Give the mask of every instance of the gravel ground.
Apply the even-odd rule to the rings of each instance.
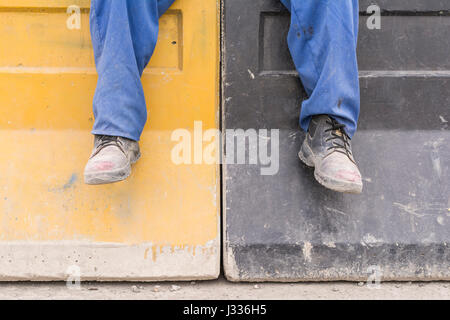
[[[321,299],[416,299],[441,299],[450,300],[450,282],[414,283],[382,283],[379,289],[371,288],[364,283],[257,283],[231,283],[222,278],[214,281],[180,282],[145,283],[82,283],[79,289],[69,289],[65,283],[0,283],[0,300],[21,299],[71,299],[145,299],[156,300],[160,299],[201,300],[218,299],[216,300],[241,299],[292,299],[296,300]]]

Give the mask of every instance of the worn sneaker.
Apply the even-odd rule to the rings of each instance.
[[[126,138],[100,135],[96,135],[94,141],[94,148],[91,156],[85,168],[84,174],[85,182],[86,184],[95,185],[112,183],[124,180],[131,174],[131,165],[138,161],[140,157],[140,151],[138,142]]]
[[[314,174],[317,181],[325,187],[338,192],[353,193],[361,193],[363,188],[362,178],[353,156],[352,152],[350,139],[344,130],[345,125],[339,123],[327,115],[319,115],[312,118],[306,138],[299,153],[300,159],[308,166],[316,168]]]

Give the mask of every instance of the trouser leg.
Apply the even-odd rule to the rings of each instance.
[[[291,11],[291,25],[288,37],[289,48],[297,70],[308,95],[308,99],[303,102],[301,111],[300,124],[305,131],[308,129],[311,117],[320,114],[327,114],[346,126],[346,131],[351,138],[356,131],[360,108],[360,95],[356,48],[357,44],[359,9],[358,0],[281,0],[286,7]]]
[[[99,78],[93,104],[95,120],[93,134],[102,135],[119,136],[138,141],[147,119],[147,109],[141,79],[142,74],[154,51],[158,36],[159,18],[175,0],[92,0],[90,22],[92,40],[97,70]]]

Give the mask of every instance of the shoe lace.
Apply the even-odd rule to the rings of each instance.
[[[325,122],[330,125],[330,128],[326,129],[325,132],[331,132],[331,137],[325,141],[332,141],[333,145],[327,149],[342,153],[346,155],[352,160],[352,153],[350,143],[350,139],[345,131],[346,125],[338,123],[335,119],[331,118]]]
[[[124,148],[122,143],[119,139],[119,137],[115,136],[99,135],[98,137],[99,141],[98,145],[97,145],[95,153],[91,156],[94,156],[100,152],[100,151],[109,146],[115,146],[117,147],[125,154]]]

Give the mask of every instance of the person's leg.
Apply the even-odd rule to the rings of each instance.
[[[309,122],[314,115],[327,114],[346,126],[346,131],[351,138],[356,131],[360,108],[360,95],[356,49],[358,33],[358,23],[359,11],[358,0],[281,0],[291,12],[291,25],[288,37],[288,42],[292,57],[308,96],[302,105],[300,123],[302,128],[307,131],[309,126]]]
[[[95,121],[93,134],[100,135],[118,136],[138,141],[147,119],[146,103],[140,78],[154,51],[157,42],[159,18],[174,0],[92,0],[91,7],[91,33],[97,70],[99,76],[94,101],[94,111]]]
[[[315,168],[315,176],[318,181],[325,186],[336,191],[360,193],[362,189],[362,182],[360,173],[353,157],[350,140],[356,130],[360,107],[360,95],[356,48],[357,44],[359,7],[358,0],[281,0],[291,13],[291,25],[288,37],[289,48],[295,65],[309,98],[303,102],[301,110],[300,125],[308,133],[299,155],[302,161]]]
[[[292,57],[308,96],[302,105],[300,124],[303,129],[307,130],[312,116],[322,114],[328,114],[341,123],[346,125],[346,130],[349,136],[353,136],[356,130],[359,114],[360,101],[358,71],[358,67],[356,55],[356,47],[358,35],[358,17],[359,11],[358,0],[281,0],[291,12],[291,26],[288,37],[288,42]]]
[[[140,155],[138,142],[147,119],[147,111],[144,93],[140,78],[154,51],[158,36],[159,18],[170,6],[175,0],[91,0],[90,27],[95,59],[98,75],[98,82],[93,104],[95,121],[92,133],[95,134],[94,149],[85,169],[85,182],[89,184],[98,184],[115,182],[127,178],[131,172],[131,164],[137,161]]]
[[[158,0],[158,12],[160,17],[165,13],[174,2],[176,0]]]

